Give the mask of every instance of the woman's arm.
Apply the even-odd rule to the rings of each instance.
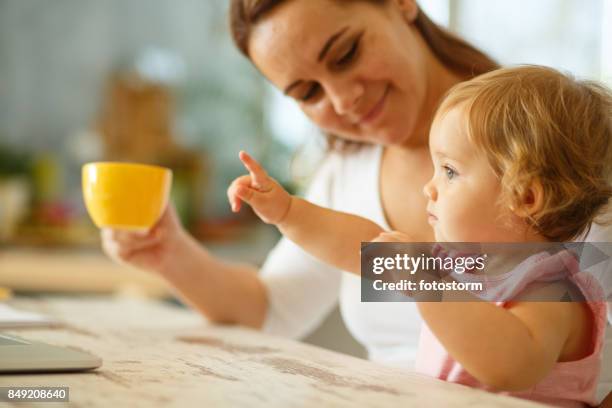
[[[246,153],[241,152],[240,158],[251,175],[241,177],[234,181],[227,192],[233,211],[240,211],[240,200],[247,202],[264,222],[276,225],[283,235],[317,258],[340,269],[359,274],[361,269],[360,254],[361,242],[371,241],[385,230],[373,222],[361,217],[321,207],[287,193],[274,179],[270,178],[262,167]]]
[[[170,283],[183,300],[192,306],[213,322],[238,324],[257,328],[261,328],[266,316],[268,305],[267,293],[263,283],[258,276],[255,267],[221,261],[213,256],[183,230],[172,206],[168,206],[161,218],[152,230],[145,234],[108,229],[102,230],[102,242],[104,251],[112,258],[121,263],[157,273]]]
[[[226,324],[237,324],[258,329],[262,328],[268,308],[268,300],[265,286],[259,277],[256,267],[246,264],[228,262],[215,257],[202,247],[195,240],[190,239],[191,243],[175,252],[176,262],[170,267],[159,272],[171,284],[184,301],[215,323]]]

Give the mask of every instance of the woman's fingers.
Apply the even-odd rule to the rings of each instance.
[[[162,233],[158,230],[156,230],[148,233],[140,232],[113,230],[115,229],[102,229],[101,233],[102,237],[103,247],[110,253],[122,257],[126,254],[155,246],[160,242]]]
[[[268,175],[261,165],[247,153],[241,150],[239,157],[242,162],[250,173],[252,180],[252,186],[257,189],[262,191],[266,191],[269,187],[270,184]]]
[[[139,232],[125,231],[113,230],[111,238],[122,248],[131,250],[143,248],[156,244],[159,240],[160,232],[159,230],[147,232]]]
[[[168,203],[159,219],[149,232],[154,232],[162,228],[167,228],[175,224],[178,219],[173,203]]]
[[[119,243],[119,244],[128,245],[131,243],[140,239],[146,239],[151,233],[147,231],[127,231],[115,229],[103,229],[102,232],[103,236],[107,237]]]

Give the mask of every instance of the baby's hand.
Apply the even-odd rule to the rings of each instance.
[[[292,196],[277,182],[273,178],[269,177],[261,165],[245,152],[241,151],[239,155],[240,159],[251,174],[242,176],[233,181],[228,190],[228,196],[233,212],[238,212],[241,208],[241,200],[249,204],[260,218],[265,222],[269,224],[278,224],[282,222],[289,211],[292,199]]]

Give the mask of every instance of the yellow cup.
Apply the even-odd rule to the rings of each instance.
[[[100,162],[85,164],[82,169],[82,185],[84,200],[88,211],[95,224],[100,228],[105,227],[117,229],[140,230],[147,230],[155,224],[167,205],[172,181],[172,172],[168,169],[156,166],[132,163],[122,163]]]

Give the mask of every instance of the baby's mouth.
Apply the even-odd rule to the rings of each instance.
[[[438,219],[433,213],[429,212],[428,212],[428,221],[430,224],[435,222],[439,220]]]

